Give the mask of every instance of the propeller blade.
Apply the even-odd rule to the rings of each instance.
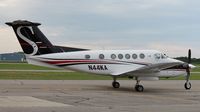
[[[191,62],[191,49],[189,49],[188,52],[188,64],[192,63]]]

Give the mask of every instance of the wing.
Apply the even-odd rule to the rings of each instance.
[[[165,69],[176,66],[181,64],[183,64],[178,62],[174,62],[172,63],[163,63],[153,64],[140,68],[137,70],[131,71],[134,72],[152,72],[150,73],[154,72],[158,72],[164,69]]]
[[[132,70],[134,69],[130,70],[130,69],[126,71],[119,73],[115,73],[115,75],[119,75],[123,76],[131,74],[140,73],[153,73],[158,72],[164,69],[165,69],[179,65],[183,64],[179,62],[172,62],[174,63],[170,62],[172,63],[165,63],[151,64],[145,66],[137,67],[139,68]]]

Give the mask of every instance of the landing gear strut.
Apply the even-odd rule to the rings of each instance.
[[[137,78],[136,78],[137,84],[136,82],[135,89],[137,92],[143,92],[144,91],[144,87],[138,83],[140,83],[140,80],[137,80]]]
[[[113,81],[112,84],[113,88],[119,88],[120,87],[120,83],[116,81],[116,77],[113,77]]]

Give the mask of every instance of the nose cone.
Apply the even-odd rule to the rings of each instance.
[[[187,65],[188,67],[188,64],[187,63],[176,59],[170,58],[167,59],[168,61],[169,62],[179,65],[179,64],[185,66],[183,65]],[[189,64],[189,67],[191,69],[195,68],[197,67],[191,64]]]
[[[180,64],[186,63],[184,62],[176,59],[170,58],[166,59],[168,60],[168,62]]]
[[[192,69],[197,67],[191,64],[189,64],[189,67]]]

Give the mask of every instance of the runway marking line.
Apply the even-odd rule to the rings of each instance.
[[[29,96],[0,96],[0,107],[61,107],[72,106],[70,105],[61,103],[55,102],[50,101],[36,98]]]

